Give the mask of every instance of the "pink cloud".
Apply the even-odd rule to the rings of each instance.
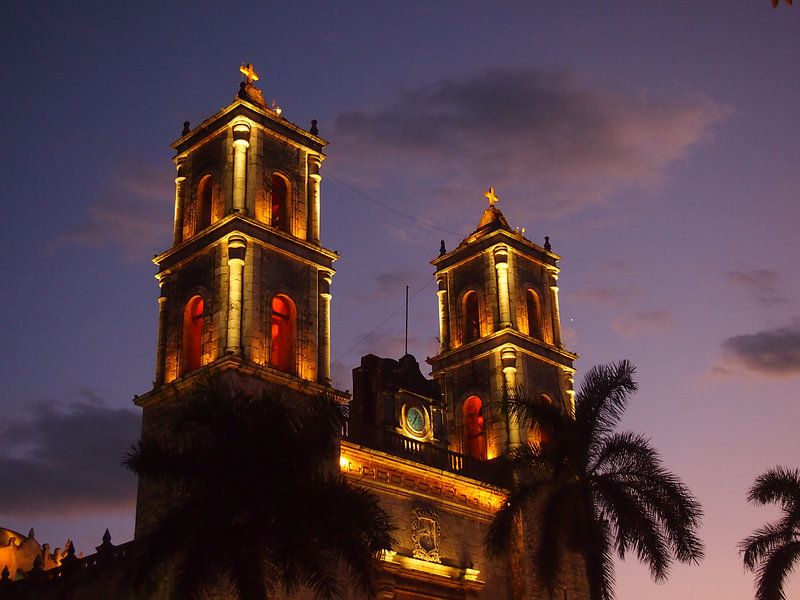
[[[663,98],[608,87],[566,71],[497,68],[404,91],[393,103],[380,108],[351,111],[340,116],[335,127],[336,153],[333,160],[351,173],[372,173],[378,180],[406,173],[406,185],[426,190],[426,203],[437,202],[449,208],[469,194],[475,195],[489,182],[517,201],[565,214],[603,203],[616,191],[629,187],[648,189],[658,185],[667,166],[684,155],[707,136],[712,125],[729,111],[724,107],[704,97]],[[437,194],[443,178],[450,184],[447,193]]]
[[[671,327],[674,321],[672,314],[666,310],[655,310],[642,312],[620,317],[614,320],[611,327],[618,333],[626,337],[635,337],[656,332],[662,331]]]

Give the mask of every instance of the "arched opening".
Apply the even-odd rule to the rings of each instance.
[[[483,461],[486,457],[486,442],[482,401],[478,396],[471,396],[464,402],[463,409],[464,435],[464,454]]]
[[[183,322],[182,359],[182,374],[186,374],[199,368],[202,366],[202,344],[204,309],[204,302],[201,296],[194,296],[187,303],[184,310]]]
[[[541,304],[538,294],[533,290],[529,289],[526,293],[526,303],[528,322],[528,335],[535,338],[542,339]]]
[[[470,291],[465,296],[463,302],[463,313],[464,323],[463,338],[465,344],[476,340],[480,337],[480,320],[478,294],[474,291]]]
[[[270,222],[272,226],[289,234],[288,204],[289,196],[289,185],[287,180],[282,176],[273,172],[271,179],[271,220]]]
[[[209,226],[211,223],[211,218],[213,195],[213,175],[206,175],[201,180],[198,186],[196,196],[196,204],[197,208],[196,217],[196,228],[195,233],[198,233]]]
[[[283,295],[276,295],[272,301],[270,366],[285,372],[294,372],[294,350],[295,310],[294,305],[290,299]]]
[[[528,443],[534,446],[539,447],[542,443],[546,443],[550,438],[549,434],[537,423],[530,423],[528,431]],[[553,401],[547,394],[541,393],[539,396],[539,403],[552,405]]]

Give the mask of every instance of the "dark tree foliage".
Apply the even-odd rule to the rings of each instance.
[[[748,495],[748,501],[759,506],[772,503],[779,504],[782,510],[781,518],[758,529],[739,544],[745,567],[756,574],[756,600],[785,600],[786,596],[783,590],[785,580],[800,561],[800,470],[792,470],[778,466],[762,474],[757,478]]]
[[[672,560],[696,564],[703,556],[703,547],[697,535],[702,515],[700,505],[685,485],[663,465],[660,456],[645,437],[632,433],[616,433],[615,429],[628,403],[629,395],[638,388],[632,377],[636,368],[626,360],[616,364],[596,366],[587,373],[582,387],[575,397],[575,416],[541,398],[529,397],[522,389],[504,402],[508,412],[518,418],[523,432],[534,423],[543,434],[540,443],[523,445],[512,452],[509,460],[513,473],[513,480],[507,502],[497,513],[488,531],[486,545],[492,555],[508,554],[518,537],[526,506],[535,505],[534,526],[538,533],[536,546],[529,549],[534,569],[551,593],[555,592],[559,573],[571,554],[585,558],[591,600],[612,600],[614,596],[614,553],[622,559],[631,552],[648,566],[654,581],[666,579]]]
[[[170,497],[166,507],[157,515],[156,524],[137,538],[135,571],[138,587],[152,591],[167,586],[170,597],[184,599],[203,597],[212,590],[223,590],[223,597],[245,599],[272,598],[282,589],[292,593],[302,586],[310,587],[316,598],[328,599],[340,596],[344,584],[370,591],[376,556],[393,545],[391,522],[374,495],[345,481],[338,468],[339,438],[345,419],[341,406],[333,399],[325,396],[294,403],[266,393],[254,396],[225,389],[218,383],[209,383],[188,398],[180,399],[175,421],[166,439],[140,441],[129,453],[124,464],[148,483],[160,485]]]

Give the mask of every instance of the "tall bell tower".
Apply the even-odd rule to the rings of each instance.
[[[142,439],[163,433],[179,394],[212,374],[227,373],[236,378],[238,384],[256,389],[273,384],[290,396],[313,395],[330,390],[330,287],[336,253],[322,247],[320,231],[320,168],[326,143],[318,134],[315,120],[307,131],[285,119],[279,106],[268,106],[255,82],[259,79],[251,65],[242,66],[243,81],[233,102],[192,129],[187,122],[179,139],[172,144],[177,169],[172,247],[154,258],[160,290],[155,378],[153,390],[135,400],[143,409]],[[155,491],[140,486],[137,528]]]
[[[519,388],[560,405],[573,412],[573,361],[578,357],[563,348],[558,303],[558,256],[552,252],[548,241],[542,248],[528,240],[520,230],[512,230],[496,205],[498,198],[492,188],[484,194],[489,202],[475,231],[450,252],[444,251],[431,263],[436,267],[435,276],[438,285],[440,344],[439,354],[429,359],[434,377],[447,400],[448,429],[452,450],[480,459],[490,460],[532,437],[536,432],[522,431],[519,423],[505,415],[500,406],[504,393],[513,393]]]

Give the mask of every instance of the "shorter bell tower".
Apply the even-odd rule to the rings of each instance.
[[[518,422],[507,417],[501,409],[502,397],[520,389],[563,406],[569,412],[573,411],[574,354],[564,349],[562,342],[558,301],[558,256],[552,252],[548,241],[543,248],[529,241],[521,231],[512,229],[496,205],[498,198],[491,187],[485,194],[489,202],[475,231],[450,252],[444,250],[433,262],[438,289],[440,349],[437,355],[429,359],[434,377],[446,399],[450,449],[481,460],[491,460],[533,437],[536,431],[522,431]]]

